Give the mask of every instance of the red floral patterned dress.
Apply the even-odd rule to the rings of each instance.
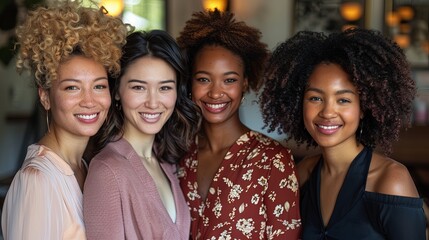
[[[179,172],[180,183],[191,212],[192,221],[191,228],[191,239],[298,239],[300,234],[301,220],[300,221],[298,184],[293,160],[289,150],[285,148],[275,141],[257,132],[249,131],[243,135],[230,147],[213,179],[206,198],[204,202],[198,193],[197,172],[197,148],[195,144],[182,162]]]

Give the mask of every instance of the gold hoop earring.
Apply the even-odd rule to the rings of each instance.
[[[50,132],[50,128],[49,117],[49,110],[46,110],[46,118],[47,128],[48,132]]]

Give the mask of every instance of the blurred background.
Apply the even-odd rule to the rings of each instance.
[[[413,75],[418,87],[418,95],[415,100],[412,128],[402,133],[400,141],[394,145],[392,157],[402,162],[408,167],[414,178],[421,195],[427,199],[429,195],[429,37],[428,29],[429,17],[429,0],[356,0],[352,1],[338,0],[171,0],[101,0],[89,1],[85,0],[82,4],[103,6],[113,15],[120,17],[126,22],[135,26],[137,30],[166,29],[173,37],[177,37],[186,22],[191,16],[193,12],[216,7],[221,10],[234,12],[237,18],[260,30],[263,36],[263,41],[272,49],[280,42],[290,37],[299,30],[308,30],[324,32],[340,31],[353,26],[378,30],[391,37],[404,49],[413,71]],[[28,10],[43,2],[43,0],[1,0],[0,5],[0,154],[0,205],[1,207],[12,177],[24,161],[27,146],[37,141],[44,132],[46,127],[39,108],[35,89],[28,74],[18,75],[15,69],[14,46],[16,25],[24,19]],[[242,120],[251,128],[271,136],[292,149],[295,158],[298,162],[302,157],[318,150],[295,146],[293,141],[286,142],[284,135],[266,132],[259,110],[257,93],[249,92],[241,107],[240,112]]]

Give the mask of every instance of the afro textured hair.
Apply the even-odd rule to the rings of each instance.
[[[299,144],[305,143],[309,146],[317,145],[310,135],[305,129],[303,121],[303,98],[308,80],[316,65],[325,62],[337,64],[349,75],[351,81],[358,91],[360,99],[360,106],[364,116],[361,122],[362,134],[357,134],[358,141],[364,145],[372,148],[379,146],[386,154],[390,154],[392,142],[398,140],[401,128],[409,126],[413,100],[416,92],[415,83],[411,77],[409,64],[401,48],[377,31],[354,28],[343,32],[326,35],[319,33],[304,31],[297,34],[277,47],[269,61],[265,77],[266,83],[260,98],[263,118],[268,131],[273,131],[277,129],[279,133],[287,133],[289,139],[293,139]]]
[[[204,11],[194,13],[191,19],[187,21],[185,26],[177,40],[180,47],[184,49],[190,61],[190,67],[193,66],[194,57],[203,46],[212,45],[222,46],[240,57],[244,63],[245,67],[245,74],[248,79],[250,89],[257,91],[262,85],[265,64],[269,56],[267,45],[261,42],[261,32],[253,27],[247,26],[244,22],[234,20],[234,13],[226,12],[221,12],[217,9]]]

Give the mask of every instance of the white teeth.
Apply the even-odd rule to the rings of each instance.
[[[319,126],[319,127],[326,130],[330,130],[339,128],[339,126],[338,125],[332,126],[331,126],[317,125]]]
[[[206,104],[207,106],[211,108],[218,109],[223,107],[226,106],[227,103],[224,103],[220,104]]]
[[[144,113],[142,114],[144,118],[153,119],[154,119],[160,116],[160,113],[152,114]]]
[[[84,120],[89,120],[93,119],[98,115],[96,114],[86,115],[80,114],[75,115],[79,118],[86,119]]]

